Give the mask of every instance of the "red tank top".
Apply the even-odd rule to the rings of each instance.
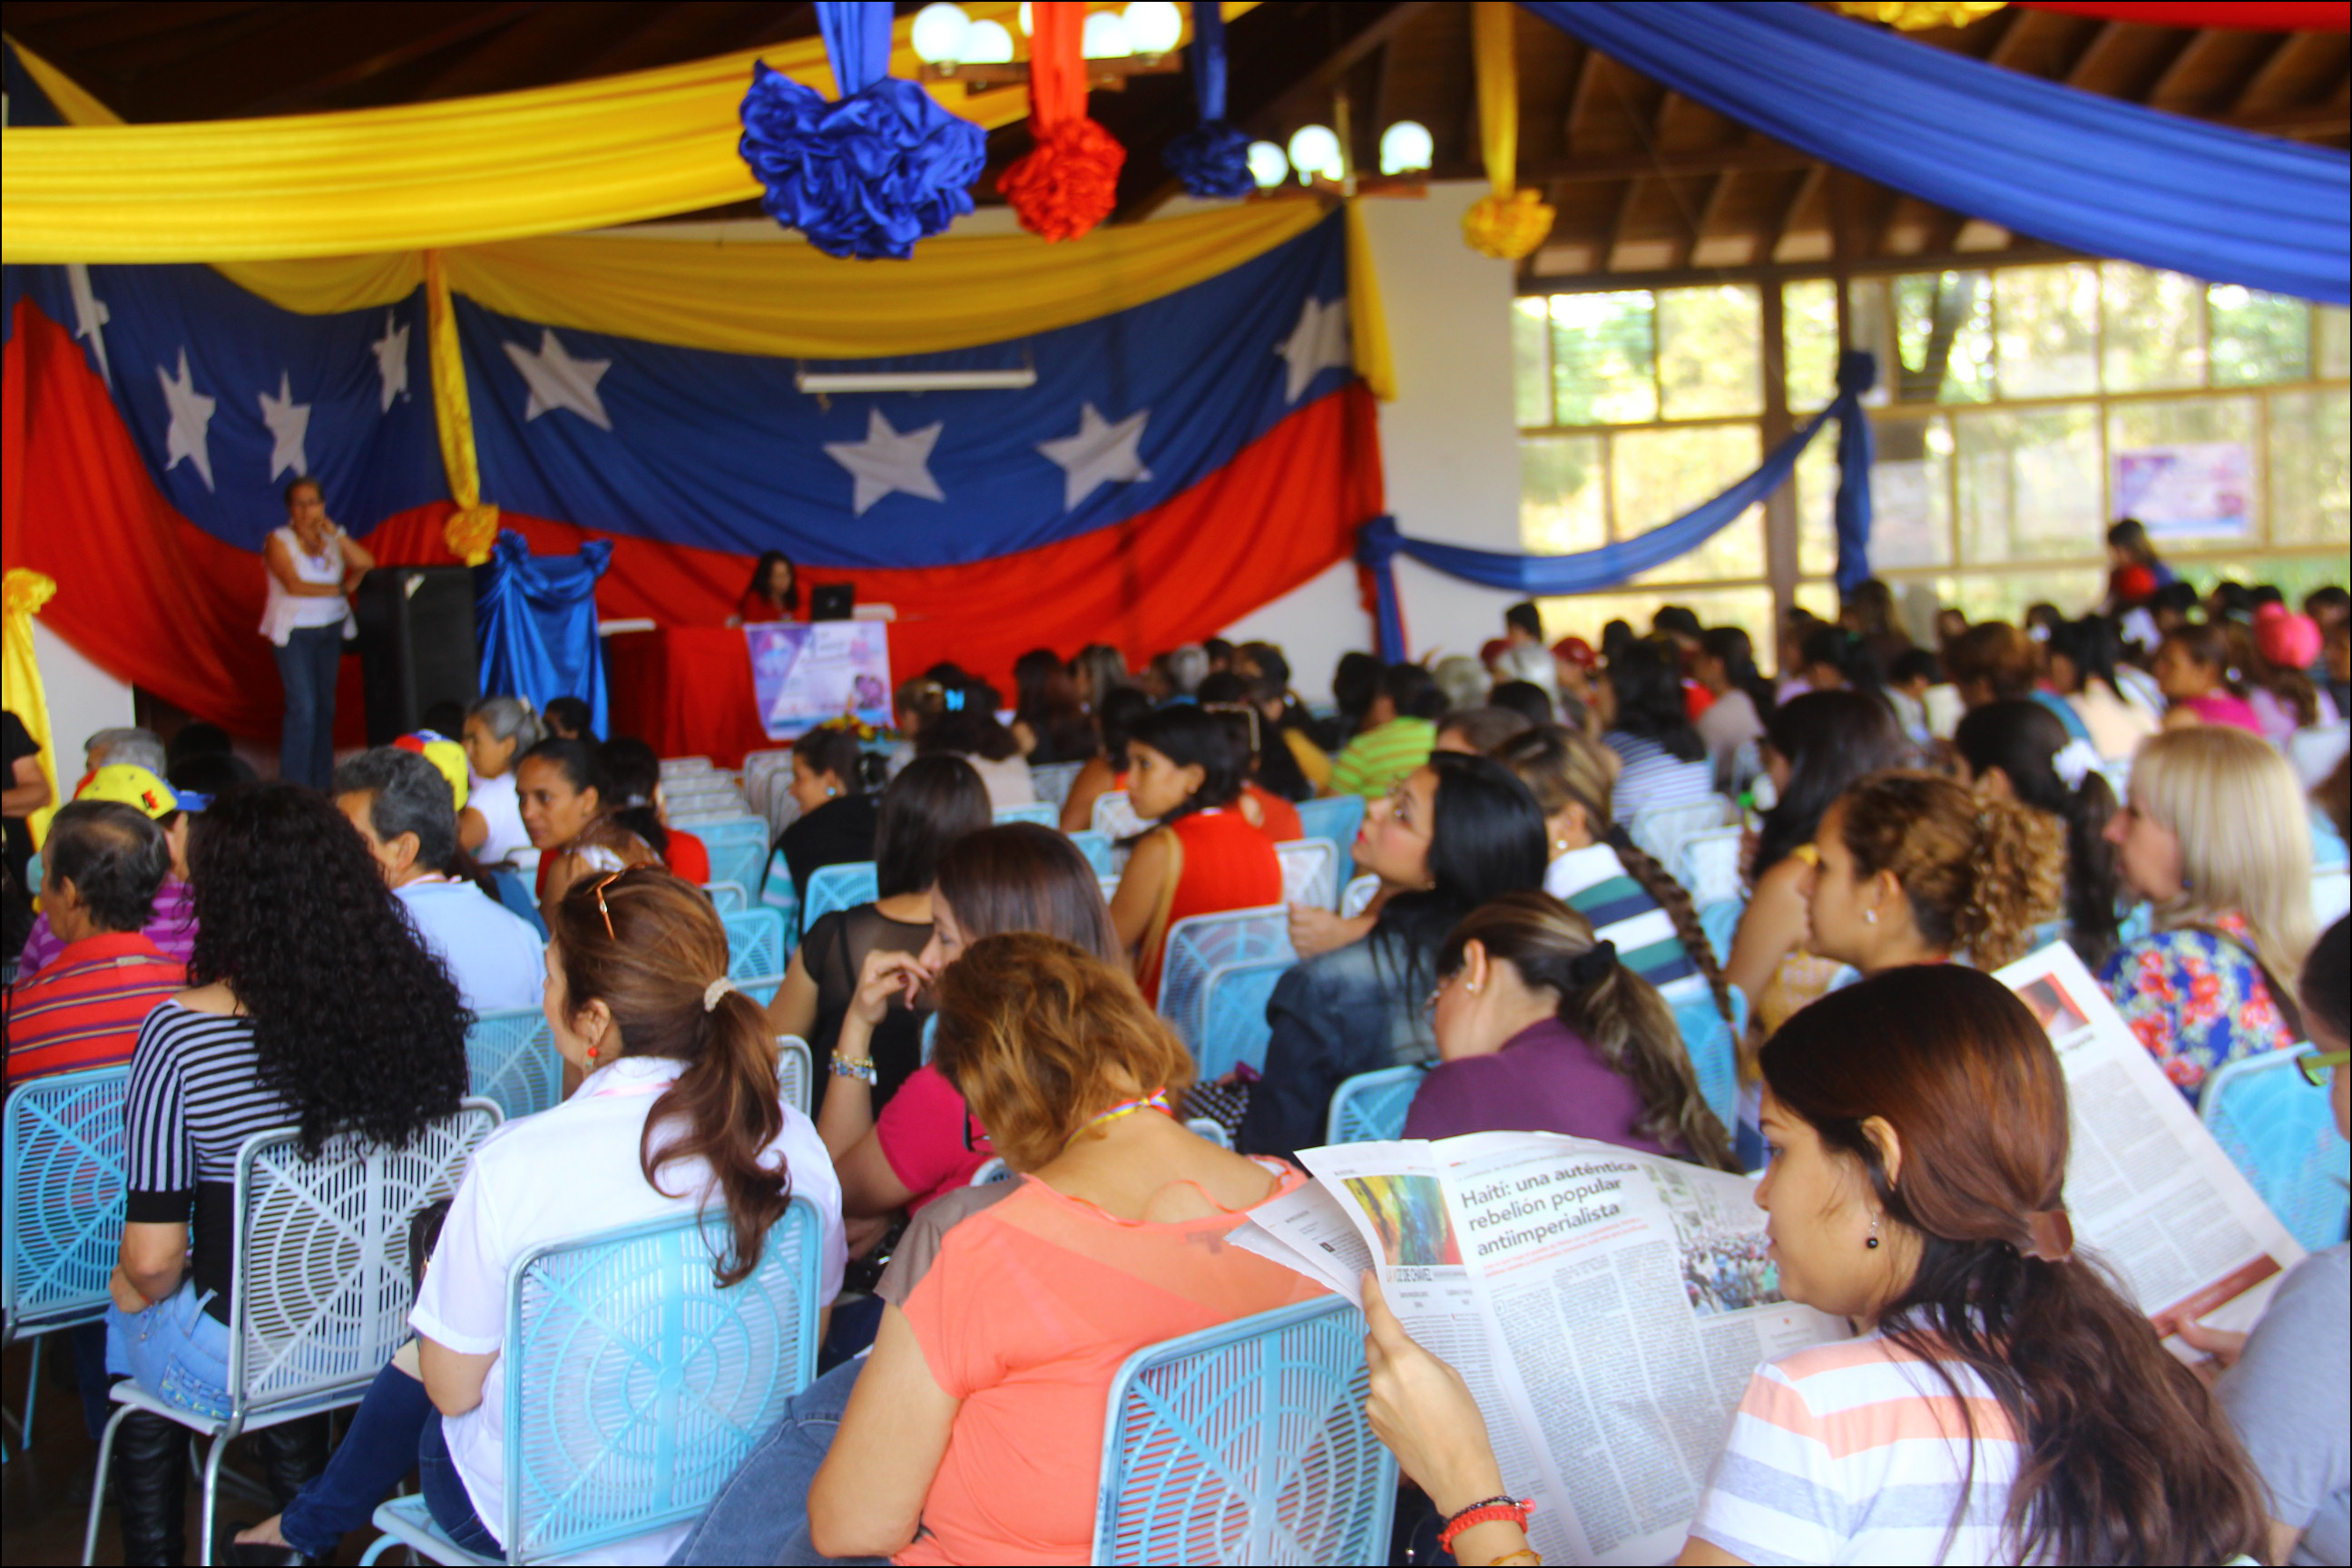
[[[1271,840],[1234,808],[1216,808],[1186,816],[1170,826],[1182,847],[1182,864],[1166,921],[1145,953],[1140,985],[1148,999],[1157,1001],[1167,929],[1192,916],[1279,904],[1283,896],[1281,867]]]

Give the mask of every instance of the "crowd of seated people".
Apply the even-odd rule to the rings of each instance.
[[[812,921],[769,1003],[735,992],[703,842],[670,822],[653,748],[590,733],[584,704],[487,698],[462,717],[463,747],[426,734],[348,758],[329,795],[231,777],[207,736],[183,759],[141,731],[94,735],[77,798],[48,825],[37,927],[8,998],[7,1084],[95,1066],[128,1068],[129,1210],[107,1323],[75,1335],[73,1367],[94,1430],[118,1377],[199,1415],[225,1409],[231,1160],[247,1133],[280,1123],[397,1148],[457,1106],[472,1018],[535,1006],[569,1069],[562,1103],[501,1129],[474,1153],[410,1316],[415,1345],[383,1370],[330,1455],[322,1422],[289,1422],[244,1438],[282,1512],[242,1531],[238,1552],[329,1557],[413,1471],[437,1527],[468,1551],[501,1552],[507,1268],[534,1244],[702,1206],[715,1215],[714,1278],[744,1279],[789,1192],[822,1213],[824,1297],[834,1300],[824,1368],[694,1525],[625,1544],[635,1561],[1082,1561],[1092,1536],[1106,1389],[1133,1351],[1317,1293],[1314,1283],[1226,1242],[1251,1207],[1294,1190],[1349,1078],[1420,1067],[1403,1135],[1554,1131],[1722,1170],[1758,1170],[1787,1298],[1853,1319],[1860,1338],[1759,1368],[1699,1505],[1685,1561],[2342,1558],[2345,1381],[2298,1365],[2340,1334],[2347,1287],[2342,1246],[2299,1266],[2252,1336],[2184,1329],[2226,1371],[2212,1394],[2040,1216],[2062,1213],[2066,1137],[2048,1037],[1988,973],[2051,941],[2071,942],[2189,1103],[2223,1066],[2301,1042],[2343,1053],[2345,925],[2315,931],[2314,800],[2342,805],[2345,603],[2189,593],[2179,582],[2073,618],[2042,605],[2021,626],[1938,616],[1936,647],[1911,647],[1883,584],[1855,595],[1839,621],[1781,626],[1780,682],[1759,671],[1750,634],[1667,605],[1651,628],[1547,641],[1532,605],[1482,657],[1414,665],[1349,655],[1324,712],[1299,700],[1281,648],[1208,640],[1129,663],[1111,647],[1022,658],[1010,710],[987,679],[941,665],[900,690],[898,755],[828,727],[794,742],[778,879],[871,862],[876,898]],[[1291,901],[1261,1058],[1213,1086],[1154,1006],[1178,921],[1286,904],[1278,846],[1302,837],[1301,804],[1346,795],[1367,803],[1348,856],[1374,889],[1359,914]],[[1441,1515],[1502,1490],[1475,1405],[1370,1295],[1371,1421]],[[187,1451],[180,1427],[143,1412],[122,1418],[110,1482],[130,1561],[177,1561]],[[1713,804],[1743,831],[1737,913],[1719,925],[1637,833],[1654,814]],[[1666,987],[1747,1023],[1736,1116],[1709,1107]],[[1895,1451],[1821,1429],[1831,1385],[1859,1385],[1958,1441]],[[1115,794],[1135,825],[1110,892],[1070,837]],[[477,878],[529,845],[545,939]],[[816,1069],[805,1114],[777,1090],[776,1036],[802,1036]],[[991,816],[1037,799],[1042,767],[1069,777],[1058,829]],[[1505,1559],[1526,1544],[1507,1521],[1462,1535],[1457,1561]],[[1916,1520],[1885,1504],[1890,1487],[1941,1500]]]

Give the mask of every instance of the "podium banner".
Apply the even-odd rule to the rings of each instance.
[[[803,624],[786,622],[746,625],[744,630],[761,724],[770,740],[787,741],[821,723],[847,714],[877,728],[886,727],[893,721],[887,623],[878,621],[830,621]]]

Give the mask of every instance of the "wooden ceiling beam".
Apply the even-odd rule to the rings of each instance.
[[[1626,180],[1620,194],[1606,231],[1601,242],[1594,270],[1604,272],[1612,270],[1614,257],[1624,237],[1629,221],[1643,183],[1643,176],[1636,175]]]
[[[2010,5],[1998,14],[2002,29],[1985,58],[1988,63],[2011,68],[2023,53],[2042,18],[2048,14],[2017,5]]]
[[[1580,53],[1567,100],[1568,106],[1561,127],[1561,143],[1563,150],[1572,154],[1575,147],[1576,127],[1586,112],[1596,73],[1597,49],[1579,43]]]
[[[2286,33],[2278,36],[2272,47],[2258,66],[2251,72],[2231,105],[2231,113],[2245,113],[2260,103],[2281,78],[2286,76],[2297,62],[2301,48],[2307,39],[2317,39],[2319,35]]]
[[[2128,30],[2126,25],[2119,22],[2108,21],[2102,24],[2091,37],[2082,50],[2069,65],[2062,79],[2065,85],[2084,88],[2126,41]]]
[[[287,89],[228,110],[228,117],[257,117],[285,114],[307,108],[344,89],[356,86],[467,40],[505,28],[542,9],[546,0],[512,0],[509,3],[489,5],[415,36],[395,47],[340,68],[305,78]]]
[[[2180,102],[2179,95],[2213,53],[2230,40],[2221,29],[2203,29],[2191,34],[2145,91],[2137,95],[2138,100],[2149,106],[2177,110]]]

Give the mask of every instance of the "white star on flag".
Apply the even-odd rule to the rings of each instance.
[[[107,385],[111,388],[110,367],[105,349],[102,329],[111,321],[109,307],[95,296],[86,264],[67,264],[70,294],[76,316],[76,324],[73,336],[77,342],[87,338],[91,343],[98,366]]]
[[[1105,484],[1149,480],[1151,476],[1139,458],[1139,446],[1150,412],[1144,409],[1115,424],[1106,421],[1090,402],[1082,406],[1081,425],[1075,435],[1038,443],[1036,449],[1066,470],[1066,510],[1073,510],[1097,488]]]
[[[543,329],[542,344],[536,353],[512,342],[504,345],[505,352],[526,380],[530,393],[525,414],[527,423],[556,409],[568,409],[609,433],[613,427],[597,391],[597,384],[611,363],[610,360],[574,360],[550,329]]]
[[[208,426],[216,405],[216,399],[194,391],[184,346],[179,352],[177,379],[159,364],[156,368],[171,417],[166,438],[166,472],[184,458],[193,463],[209,491],[215,489],[208,448]]]
[[[945,500],[927,464],[944,424],[940,423],[902,434],[895,430],[878,408],[869,407],[868,435],[863,442],[827,442],[823,449],[855,478],[853,510],[857,516],[894,490],[937,501]]]
[[[274,481],[279,473],[289,471],[299,478],[309,472],[305,445],[312,405],[291,401],[289,373],[281,369],[281,384],[276,398],[265,391],[258,397],[262,417],[273,436],[269,478]]]
[[[1275,351],[1288,362],[1286,402],[1296,404],[1318,372],[1328,367],[1346,367],[1351,364],[1346,300],[1342,297],[1326,303],[1307,299],[1293,332]]]
[[[407,349],[409,327],[396,324],[394,311],[386,310],[385,336],[371,344],[380,375],[380,413],[387,413],[396,398],[408,395],[409,364]]]

